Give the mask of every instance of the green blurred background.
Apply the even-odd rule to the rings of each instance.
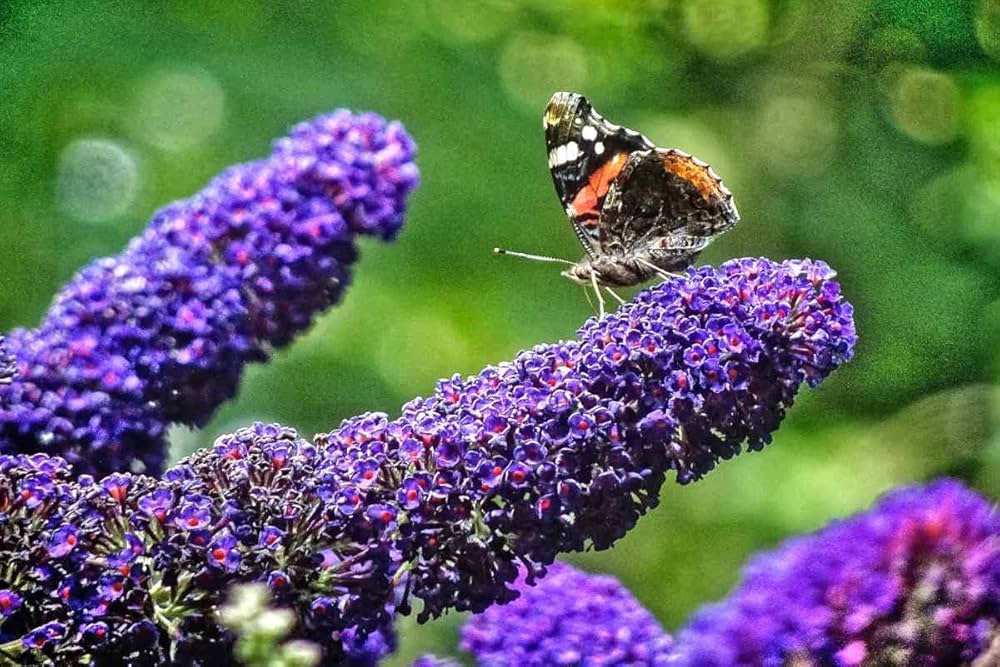
[[[547,169],[539,116],[552,91],[583,91],[607,117],[711,162],[734,193],[745,220],[704,253],[709,264],[742,255],[823,258],[840,271],[844,289],[857,308],[860,341],[856,360],[815,391],[806,391],[767,451],[737,458],[690,488],[667,484],[662,505],[613,550],[572,558],[589,569],[617,573],[672,631],[699,603],[719,597],[732,585],[747,554],[862,507],[887,487],[944,474],[959,475],[995,498],[1000,496],[1000,442],[996,434],[1000,337],[1000,0],[923,2],[891,0],[815,3],[799,0],[594,1],[513,0],[292,3],[213,1],[144,8],[125,2],[0,2],[0,329],[37,323],[54,291],[91,257],[117,253],[157,207],[196,191],[226,164],[262,156],[290,123],[338,106],[370,109],[403,121],[419,143],[423,181],[398,244],[366,243],[354,288],[295,345],[247,373],[242,393],[202,432],[173,431],[173,458],[211,442],[213,435],[255,419],[278,420],[312,434],[366,409],[395,413],[399,405],[453,372],[472,373],[533,344],[570,336],[591,311],[582,292],[550,266],[491,256],[495,245],[577,259],[582,253],[558,204]],[[405,621],[399,665],[423,649],[455,654],[456,615],[422,628]]]

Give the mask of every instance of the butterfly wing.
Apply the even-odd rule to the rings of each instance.
[[[632,153],[610,186],[602,207],[599,245],[605,252],[642,256],[668,271],[679,270],[689,265],[701,250],[716,237],[737,223],[739,218],[732,195],[712,169],[705,163],[679,150],[655,148]]]
[[[575,93],[559,92],[554,94],[545,110],[543,121],[549,165],[557,193],[584,248],[592,258],[601,252],[601,211],[611,183],[625,166],[629,155],[636,151],[653,149],[652,143],[639,133],[609,122],[594,110],[585,97]]]

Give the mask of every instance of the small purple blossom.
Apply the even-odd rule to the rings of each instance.
[[[49,541],[48,550],[48,555],[53,558],[61,558],[69,554],[75,549],[79,542],[78,531],[73,525],[65,525],[56,530]]]
[[[471,618],[462,630],[462,649],[472,654],[477,664],[495,667],[545,667],[552,665],[667,665],[673,641],[652,615],[613,577],[587,574],[568,565],[554,563],[545,578],[530,586],[520,579],[516,588],[520,596],[509,604],[495,606]]]
[[[21,643],[26,649],[33,650],[40,650],[51,644],[60,642],[65,636],[66,628],[63,624],[56,622],[49,622],[29,632],[21,638]]]
[[[756,556],[745,568],[741,582],[725,600],[702,608],[678,635],[675,664],[692,666],[782,664],[854,666],[859,665],[966,665],[987,654],[1000,632],[1000,518],[993,503],[954,481],[943,480],[924,487],[903,488],[885,496],[870,510],[833,523],[813,535],[791,539],[773,551]]]
[[[5,617],[9,616],[18,610],[22,603],[21,597],[11,590],[0,590],[0,617]]]
[[[0,507],[8,508],[0,528],[0,558],[13,565],[0,572],[0,609],[4,636],[25,637],[20,645],[26,650],[44,649],[58,665],[85,658],[104,664],[160,665],[170,656],[183,664],[230,663],[233,638],[214,620],[214,609],[234,582],[265,582],[272,595],[308,622],[297,626],[298,637],[321,644],[331,662],[350,658],[354,665],[373,664],[394,646],[392,613],[395,596],[392,555],[383,534],[392,526],[394,507],[371,508],[344,516],[334,495],[320,490],[333,483],[328,464],[316,448],[282,427],[259,425],[219,439],[217,444],[168,471],[161,480],[135,475],[117,475],[97,484],[85,477],[72,481],[69,466],[60,458],[0,455]],[[45,502],[29,505],[20,490],[28,482],[47,489]],[[37,628],[53,621],[65,628],[64,639]],[[39,531],[48,529],[49,536],[39,549]]]
[[[231,535],[222,535],[209,544],[206,554],[207,561],[210,566],[220,568],[230,572],[234,572],[241,562],[242,556],[240,551],[237,547],[237,541],[235,537]]]
[[[351,279],[358,234],[393,239],[402,223],[407,196],[418,182],[413,143],[399,124],[373,115],[337,111],[294,126],[289,136],[277,141],[270,158],[231,167],[193,197],[169,205],[155,213],[149,227],[118,256],[93,261],[58,294],[39,328],[14,330],[0,345],[0,453],[44,452],[66,457],[78,474],[141,470],[157,475],[165,457],[164,429],[171,423],[203,425],[221,403],[235,395],[245,364],[267,360],[271,350],[285,345],[310,324],[314,315],[338,302]]]
[[[81,628],[81,635],[85,643],[89,646],[99,646],[107,639],[109,631],[109,626],[103,622],[85,623]]]
[[[297,616],[296,636],[320,645],[330,663],[382,652],[376,634],[391,644],[393,615],[410,613],[415,599],[421,601],[420,620],[452,610],[481,610],[519,594],[509,587],[523,564],[529,585],[560,552],[608,548],[658,502],[659,488],[672,469],[681,483],[695,480],[744,446],[762,447],[802,383],[816,384],[850,356],[855,339],[850,307],[841,298],[828,268],[808,262],[741,260],[716,268],[691,269],[685,277],[651,288],[610,316],[585,323],[578,340],[538,346],[472,378],[450,378],[439,393],[409,402],[395,421],[381,414],[358,415],[310,444],[282,426],[259,424],[228,435],[169,470],[158,480],[143,475],[116,475],[98,484],[87,474],[72,482],[66,461],[41,455],[0,456],[0,506],[7,509],[0,531],[0,559],[13,565],[0,573],[0,589],[15,592],[24,602],[3,624],[25,635],[42,622],[64,623],[67,637],[54,651],[59,660],[128,658],[131,665],[159,664],[168,656],[188,664],[231,660],[232,640],[213,612],[231,584],[265,582]],[[739,370],[746,381],[726,382],[721,392],[684,362],[685,351],[694,343]],[[107,640],[91,648],[82,634],[94,621],[108,624]],[[739,353],[715,340],[723,335],[740,337]],[[37,546],[41,540],[66,552],[57,558]],[[608,345],[625,346],[628,355],[605,355]],[[78,542],[66,550],[70,533]]]

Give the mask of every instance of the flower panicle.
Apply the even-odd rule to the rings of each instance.
[[[229,664],[233,659],[233,634],[219,618],[219,607],[234,584],[258,582],[275,604],[294,613],[293,638],[312,641],[333,661],[351,659],[355,665],[373,664],[396,646],[391,614],[393,560],[386,541],[367,516],[351,516],[339,511],[318,449],[281,426],[260,424],[220,438],[215,445],[168,470],[160,480],[136,474],[112,474],[98,482],[87,474],[74,479],[64,459],[42,455],[0,455],[0,505],[6,519],[0,531],[0,555],[16,565],[0,575],[0,634],[21,640],[0,645],[0,656],[26,664],[88,662],[103,664],[158,665],[168,661]]]
[[[480,665],[504,666],[565,664],[714,666],[793,665],[995,665],[1000,636],[1000,516],[992,502],[954,480],[941,480],[928,485],[898,489],[884,497],[871,508],[846,519],[833,522],[815,534],[791,538],[775,550],[755,556],[745,568],[742,581],[725,600],[701,608],[673,641],[652,617],[614,578],[588,574],[557,562],[535,586],[518,580],[519,599],[472,616],[463,627],[461,647]]]
[[[411,565],[405,577],[410,591],[423,602],[422,619],[451,608],[476,611],[510,599],[518,561],[537,567],[552,562],[557,553],[610,546],[655,505],[666,474],[672,469],[681,484],[701,478],[722,459],[765,446],[803,382],[814,386],[852,355],[856,338],[850,305],[843,300],[831,269],[823,262],[746,259],[698,269],[644,291],[614,314],[585,323],[576,340],[538,346],[473,377],[443,380],[433,395],[409,402],[395,421],[376,413],[354,418],[317,440],[348,489],[342,492],[345,511],[368,512],[384,507],[385,523],[398,533],[396,547]]]
[[[850,356],[855,337],[850,310],[822,263],[743,260],[691,271],[683,278],[650,288],[616,313],[584,324],[577,340],[538,346],[470,378],[444,380],[430,397],[410,401],[396,420],[374,413],[353,418],[309,443],[284,426],[260,424],[219,437],[215,444],[168,470],[160,480],[128,473],[69,481],[69,466],[61,459],[42,456],[0,457],[0,504],[8,520],[0,529],[0,558],[17,565],[0,576],[0,588],[18,596],[19,606],[4,623],[3,633],[19,638],[50,622],[62,623],[66,632],[29,651],[49,657],[126,656],[132,664],[152,664],[166,654],[201,660],[225,659],[231,643],[214,615],[221,596],[235,582],[265,582],[277,603],[296,613],[295,638],[316,642],[330,661],[381,651],[377,633],[389,648],[393,615],[409,613],[419,600],[421,621],[453,609],[480,611],[518,596],[511,584],[522,570],[528,582],[541,575],[558,553],[611,546],[658,500],[659,488],[671,470],[681,482],[693,481],[742,448],[763,446],[802,383],[815,384]]]
[[[899,489],[882,498],[872,509],[830,524],[815,534],[790,539],[773,551],[755,556],[744,569],[742,580],[724,600],[702,607],[678,634],[675,665],[827,664],[850,666],[866,664],[970,664],[987,655],[1000,636],[1000,516],[992,502],[951,479],[930,484]]]
[[[472,655],[478,664],[499,667],[516,667],[522,665],[587,664],[612,665],[667,665],[674,642],[652,615],[613,577],[588,574],[563,563],[554,563],[545,577],[532,586],[520,579],[516,588],[521,596],[510,604],[493,606],[481,614],[473,615],[462,629],[461,648]]]
[[[220,404],[234,395],[246,363],[266,360],[272,349],[286,345],[320,312],[337,302],[350,281],[358,234],[393,239],[402,224],[408,194],[418,183],[414,143],[399,124],[373,115],[337,111],[295,126],[288,137],[278,140],[270,157],[229,168],[195,196],[164,207],[121,255],[91,262],[58,294],[39,328],[11,332],[7,347],[17,361],[18,377],[0,390],[0,453],[43,451],[66,457],[78,472],[104,473],[129,469],[159,473],[165,452],[164,432],[169,423],[203,425]]]

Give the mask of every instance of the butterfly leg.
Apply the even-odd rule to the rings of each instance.
[[[683,275],[666,271],[652,263],[640,257],[636,257],[635,261],[648,267],[663,279],[680,279],[684,277]]]
[[[609,287],[605,287],[605,290],[621,305],[623,305],[627,302],[613,290]]]
[[[599,318],[603,318],[605,314],[605,302],[600,290],[597,280],[597,274],[595,271],[591,271],[590,277],[594,292],[598,302],[599,310]]]
[[[590,295],[590,286],[584,286],[583,290],[585,297],[591,310],[596,310],[594,302]]]

